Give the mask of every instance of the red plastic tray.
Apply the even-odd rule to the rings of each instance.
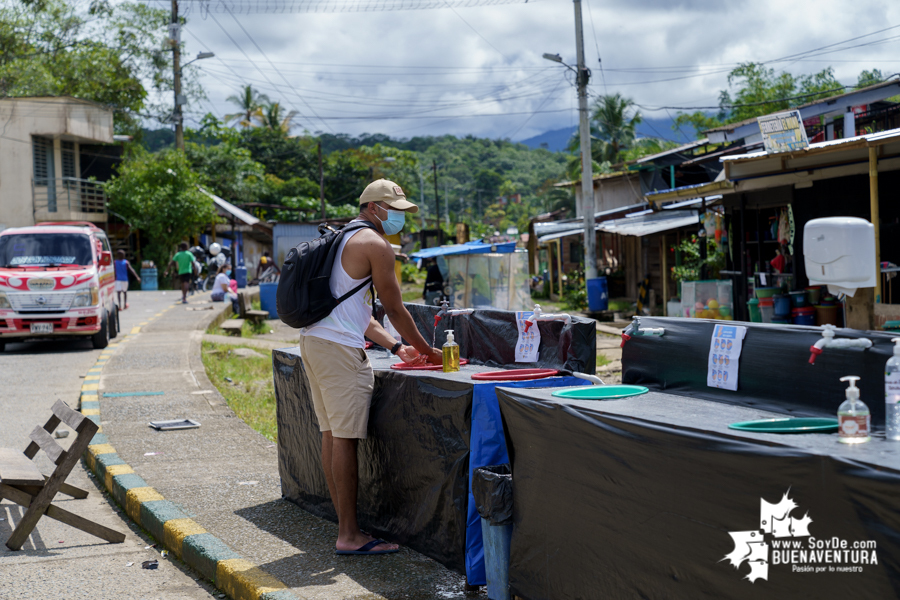
[[[540,379],[554,376],[558,374],[558,370],[552,369],[518,369],[516,370],[506,370],[480,373],[476,373],[471,376],[473,380],[504,381],[518,381]]]
[[[404,362],[391,364],[391,368],[397,370],[443,370],[443,365],[436,365],[428,364],[415,366],[411,366]],[[467,365],[467,359],[460,359],[460,366]]]

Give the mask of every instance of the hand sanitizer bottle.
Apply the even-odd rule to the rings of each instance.
[[[900,440],[900,338],[893,338],[891,341],[895,343],[894,354],[886,363],[885,374],[886,430],[886,440]]]
[[[443,366],[443,372],[455,372],[460,370],[459,346],[454,340],[453,330],[447,330],[447,342],[442,346]]]
[[[862,443],[870,441],[870,411],[863,401],[859,399],[859,390],[856,386],[857,376],[844,376],[839,381],[850,381],[849,386],[846,391],[846,399],[838,408],[839,434],[839,442],[851,444]]]

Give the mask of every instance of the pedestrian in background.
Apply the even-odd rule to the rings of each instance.
[[[179,252],[175,254],[172,260],[164,273],[164,277],[168,277],[170,271],[173,266],[177,267],[179,277],[181,282],[182,296],[182,303],[187,305],[187,297],[193,272],[193,263],[195,258],[188,250],[188,244],[184,242],[179,244]]]
[[[129,283],[129,271],[140,284],[141,279],[137,274],[126,257],[124,250],[120,249],[117,252],[117,258],[115,262],[115,290],[117,294],[118,305],[121,310],[128,309],[127,298],[127,294]]]
[[[226,296],[232,303],[235,315],[239,313],[239,307],[237,303],[238,296],[231,286],[232,281],[230,277],[232,270],[230,264],[227,263],[219,268],[213,285],[213,289],[211,295],[211,300],[215,302],[225,301]]]

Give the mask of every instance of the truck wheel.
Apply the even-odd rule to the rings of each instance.
[[[116,338],[119,332],[119,311],[117,306],[114,310],[113,316],[110,321],[110,339]]]
[[[101,323],[101,329],[91,337],[92,345],[94,349],[102,349],[107,347],[109,343],[109,332],[110,324],[108,315],[105,311]]]

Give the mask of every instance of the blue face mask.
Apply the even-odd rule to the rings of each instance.
[[[225,271],[226,276],[230,277],[232,271],[233,270],[229,269]]]
[[[386,209],[376,205],[387,213],[387,219],[381,221],[384,232],[387,235],[393,235],[399,233],[403,228],[405,224],[405,213],[401,211]]]

